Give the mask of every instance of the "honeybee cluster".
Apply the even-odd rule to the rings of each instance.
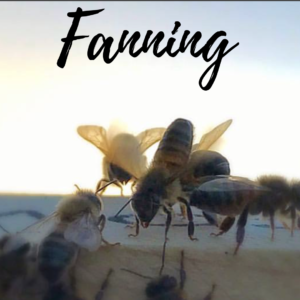
[[[97,185],[96,191],[82,190],[77,186],[77,192],[61,200],[53,214],[15,235],[6,235],[0,242],[0,299],[7,300],[39,299],[46,300],[81,300],[77,297],[74,270],[80,251],[97,251],[103,244],[110,247],[118,244],[110,244],[103,236],[106,219],[103,213],[103,204],[100,196],[109,184],[113,184],[119,187],[123,197],[123,186],[132,181],[132,195],[127,203],[131,204],[136,220],[134,237],[139,234],[140,226],[147,228],[160,210],[166,215],[166,220],[161,269],[158,278],[146,277],[150,281],[145,289],[145,298],[156,300],[174,300],[187,299],[183,290],[186,277],[184,269],[184,251],[181,252],[180,283],[172,276],[162,274],[164,267],[168,232],[174,217],[173,206],[179,204],[183,215],[188,221],[188,236],[193,241],[198,240],[194,236],[194,224],[192,207],[200,209],[206,220],[219,228],[219,232],[211,235],[219,236],[227,232],[233,225],[237,217],[236,247],[233,254],[238,252],[240,246],[243,242],[248,215],[262,215],[270,219],[271,237],[274,238],[274,220],[277,215],[293,235],[300,208],[300,181],[288,181],[282,176],[261,176],[254,181],[247,178],[231,175],[229,162],[223,155],[215,151],[209,150],[233,122],[229,119],[201,137],[200,143],[194,143],[194,125],[187,119],[176,119],[166,128],[151,128],[136,136],[123,132],[113,135],[100,126],[80,126],[77,130],[80,136],[94,145],[104,154],[103,163],[103,177]],[[111,268],[94,299],[99,300],[105,298],[105,290],[109,284],[109,279],[113,272]],[[147,149],[158,142],[160,143],[149,166],[144,154]],[[43,239],[35,243],[27,241],[25,237],[38,231],[44,233]],[[204,299],[211,300],[216,285]],[[225,216],[219,225],[217,215]],[[124,270],[142,276],[132,270]],[[291,220],[290,224],[285,223],[287,218]]]

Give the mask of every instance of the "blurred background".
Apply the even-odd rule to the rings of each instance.
[[[74,191],[74,184],[88,188],[94,188],[101,177],[102,155],[99,150],[85,141],[77,134],[76,129],[79,125],[92,124],[107,127],[114,119],[126,124],[128,131],[136,134],[150,127],[166,127],[177,117],[190,119],[196,127],[196,140],[200,139],[201,135],[225,120],[232,118],[234,122],[215,147],[228,158],[231,164],[232,174],[252,178],[262,174],[271,173],[300,178],[299,99],[300,61],[300,3],[294,2],[212,2],[163,2],[112,2],[60,2],[53,3],[26,2],[0,3],[0,193],[11,193],[66,194]],[[105,64],[101,55],[92,62],[87,57],[87,50],[92,37],[99,33],[113,37],[116,43],[112,48],[113,54],[123,31],[140,31],[143,38],[148,30],[165,32],[166,38],[160,45],[164,48],[176,21],[181,22],[174,48],[179,45],[184,30],[189,30],[192,36],[195,31],[201,31],[203,35],[198,47],[203,46],[215,31],[226,31],[229,42],[228,48],[239,42],[238,46],[223,59],[216,81],[209,91],[203,91],[198,84],[199,78],[211,63],[204,62],[202,56],[194,59],[188,51],[173,58],[166,55],[157,59],[150,51],[133,59],[127,52],[119,55],[112,64]],[[87,10],[106,8],[102,13],[82,19],[76,35],[89,35],[89,38],[74,42],[64,70],[56,66],[63,44],[60,40],[67,35],[73,19],[67,17],[67,12],[76,11],[77,7]],[[119,194],[119,190],[110,186],[106,194]],[[150,161],[157,145],[146,152]],[[129,193],[131,187],[127,186],[124,191]]]

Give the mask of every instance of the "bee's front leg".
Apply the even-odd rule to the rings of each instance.
[[[237,245],[234,252],[234,255],[236,255],[238,251],[240,246],[242,243],[244,239],[245,231],[245,226],[247,222],[249,207],[247,206],[242,213],[239,218],[237,224],[238,229],[237,230],[236,237]]]
[[[101,239],[104,244],[112,246],[119,245],[121,244],[119,243],[113,243],[115,244],[110,243],[104,238],[102,233],[104,229],[106,223],[106,219],[105,215],[101,215],[99,218],[98,223]]]
[[[188,224],[188,232],[189,238],[193,241],[198,240],[198,239],[193,237],[194,233],[194,229],[193,214],[190,206],[187,200],[181,197],[178,197],[179,202],[185,205],[187,210],[187,215],[189,223]]]
[[[211,235],[215,236],[219,236],[227,232],[233,225],[235,221],[235,217],[231,217],[227,216],[222,222],[219,228],[220,228],[220,229],[219,233],[215,234],[216,233],[211,233]]]
[[[163,209],[164,211],[167,215],[166,225],[165,230],[165,238],[163,248],[162,259],[162,263],[161,268],[159,273],[161,276],[164,266],[165,258],[165,254],[166,246],[168,239],[167,235],[172,221],[172,211],[171,211],[166,207],[164,205]]]
[[[107,287],[109,282],[109,278],[113,272],[113,269],[110,269],[108,272],[108,273],[104,281],[101,286],[100,291],[96,294],[95,299],[96,300],[102,300],[104,293],[104,292]]]
[[[139,235],[139,220],[137,216],[135,216],[136,222],[135,227],[136,225],[136,233],[134,234],[130,234],[127,236],[131,237],[135,237]]]

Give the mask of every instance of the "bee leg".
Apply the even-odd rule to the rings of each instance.
[[[185,205],[181,203],[180,204],[180,208],[181,214],[179,215],[183,217],[182,218],[183,220],[187,218],[187,210]]]
[[[231,217],[227,216],[222,222],[219,228],[220,228],[220,229],[219,233],[215,234],[216,233],[211,233],[211,235],[215,236],[219,236],[225,233],[230,230],[230,229],[233,225],[235,221],[235,217]]]
[[[98,223],[101,239],[104,244],[111,246],[120,245],[120,243],[113,243],[115,244],[110,243],[103,237],[102,233],[104,229],[106,223],[106,219],[105,215],[101,215],[99,218]]]
[[[188,232],[189,238],[193,241],[198,240],[198,239],[193,237],[194,233],[194,229],[193,214],[190,206],[187,200],[181,197],[178,197],[179,202],[185,205],[187,210],[187,215],[189,223],[188,224]]]
[[[293,237],[295,227],[296,215],[296,210],[294,206],[292,206],[291,209],[291,220],[292,218],[291,227],[291,236]]]
[[[134,192],[134,188],[137,183],[137,181],[133,181],[132,185],[131,186],[131,191],[133,195]]]
[[[237,230],[236,237],[237,245],[234,252],[234,255],[236,255],[238,251],[240,246],[242,243],[244,239],[245,231],[245,226],[247,222],[248,214],[249,209],[248,206],[247,206],[242,213],[239,218],[237,224],[238,229]]]
[[[215,289],[216,287],[215,283],[214,285],[213,283],[212,290],[210,292],[203,300],[211,300]]]
[[[297,222],[298,227],[300,230],[300,217],[298,217]]]
[[[207,220],[210,225],[213,225],[218,227],[218,223],[216,215],[217,214],[213,214],[202,211],[203,217]]]
[[[165,239],[163,247],[162,258],[162,263],[161,268],[159,272],[159,275],[161,275],[164,267],[165,260],[165,256],[166,246],[168,239],[167,234],[169,230],[172,220],[172,215],[171,211],[170,211],[165,207],[163,209],[164,211],[167,215],[167,217],[165,231]]]
[[[274,211],[270,211],[270,225],[272,233],[271,235],[271,239],[273,242],[274,238],[275,231],[274,218]]]
[[[111,181],[108,179],[104,178],[102,179],[97,183],[96,190],[97,191],[102,187],[103,183],[108,183]],[[101,195],[105,192],[106,188],[105,188],[98,193]]]
[[[104,292],[107,287],[109,282],[109,278],[113,272],[113,269],[110,269],[108,272],[108,273],[104,281],[101,286],[100,291],[96,294],[95,299],[96,300],[102,300],[104,293]]]
[[[184,288],[185,283],[186,279],[186,272],[184,268],[184,250],[182,250],[181,252],[181,256],[180,273],[180,289],[183,290]]]
[[[139,235],[139,220],[137,216],[135,216],[136,222],[136,233],[134,234],[130,234],[127,236],[131,237],[135,237]]]

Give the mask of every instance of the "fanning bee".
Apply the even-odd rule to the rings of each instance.
[[[165,236],[170,226],[172,218],[172,206],[178,202],[185,208],[188,219],[188,234],[191,240],[196,240],[193,238],[194,228],[193,217],[191,209],[187,199],[187,193],[194,189],[199,185],[198,181],[202,176],[220,174],[228,174],[230,171],[228,160],[217,152],[209,151],[205,151],[205,148],[209,148],[226,130],[231,123],[231,120],[223,123],[210,132],[203,136],[199,144],[193,145],[193,126],[190,121],[183,119],[176,119],[167,129],[154,156],[152,163],[146,174],[138,181],[135,192],[130,200],[133,209],[136,213],[136,219],[137,223],[136,232],[136,236],[139,232],[139,220],[144,228],[148,226],[157,213],[160,208],[167,214],[166,229]],[[207,213],[205,216],[210,222],[215,223],[214,219]],[[192,146],[194,150],[192,153]]]
[[[41,220],[33,225],[22,231],[21,234],[29,235],[34,235],[41,231],[46,235],[59,230],[67,241],[75,243],[79,247],[91,251],[95,251],[100,247],[101,243],[110,244],[102,237],[102,232],[104,228],[106,220],[105,216],[102,214],[103,204],[101,198],[97,196],[94,192],[87,190],[79,190],[74,194],[64,198],[58,203],[56,211],[46,218]]]
[[[146,150],[161,139],[165,129],[163,128],[153,128],[142,132],[136,136],[128,133],[114,131],[112,125],[107,132],[103,127],[88,125],[86,126],[79,126],[77,131],[80,136],[95,146],[104,154],[103,163],[103,177],[99,182],[96,189],[100,188],[106,183],[114,180],[114,184],[120,188],[122,197],[123,195],[123,185],[125,185],[131,180],[133,181],[132,188],[139,177],[146,172],[147,162],[146,157],[144,154]],[[105,190],[105,189],[102,190],[102,194]]]
[[[265,197],[270,191],[270,189],[246,178],[233,176],[224,176],[221,175],[217,176],[208,176],[202,178],[202,183],[196,189],[191,192],[189,201],[190,205],[205,211],[211,212],[226,216],[220,226],[220,232],[217,234],[212,234],[217,236],[221,235],[229,230],[235,222],[235,217],[239,215],[236,238],[237,244],[234,254],[236,254],[244,239],[245,227],[249,211],[249,207],[260,197]]]
[[[132,271],[125,269],[120,269],[127,272],[128,272],[146,279],[152,280],[147,284],[145,291],[146,297],[147,295],[147,300],[188,300],[187,296],[184,290],[184,287],[186,279],[186,273],[184,267],[184,251],[181,251],[180,272],[180,281],[178,285],[177,279],[173,276],[167,275],[161,275],[157,278],[148,277]],[[213,293],[215,289],[215,285],[213,285],[211,292],[203,300],[211,300]]]
[[[299,210],[300,206],[300,181],[292,181],[290,182],[285,178],[281,176],[275,176],[267,175],[261,176],[256,180],[260,185],[264,187],[269,188],[270,191],[259,196],[255,202],[251,203],[249,210],[250,214],[254,215],[261,214],[265,217],[270,217],[270,225],[272,230],[272,234],[271,238],[274,239],[274,216],[279,214],[279,218],[291,217],[291,232],[292,236],[295,226],[297,214],[297,210]]]

